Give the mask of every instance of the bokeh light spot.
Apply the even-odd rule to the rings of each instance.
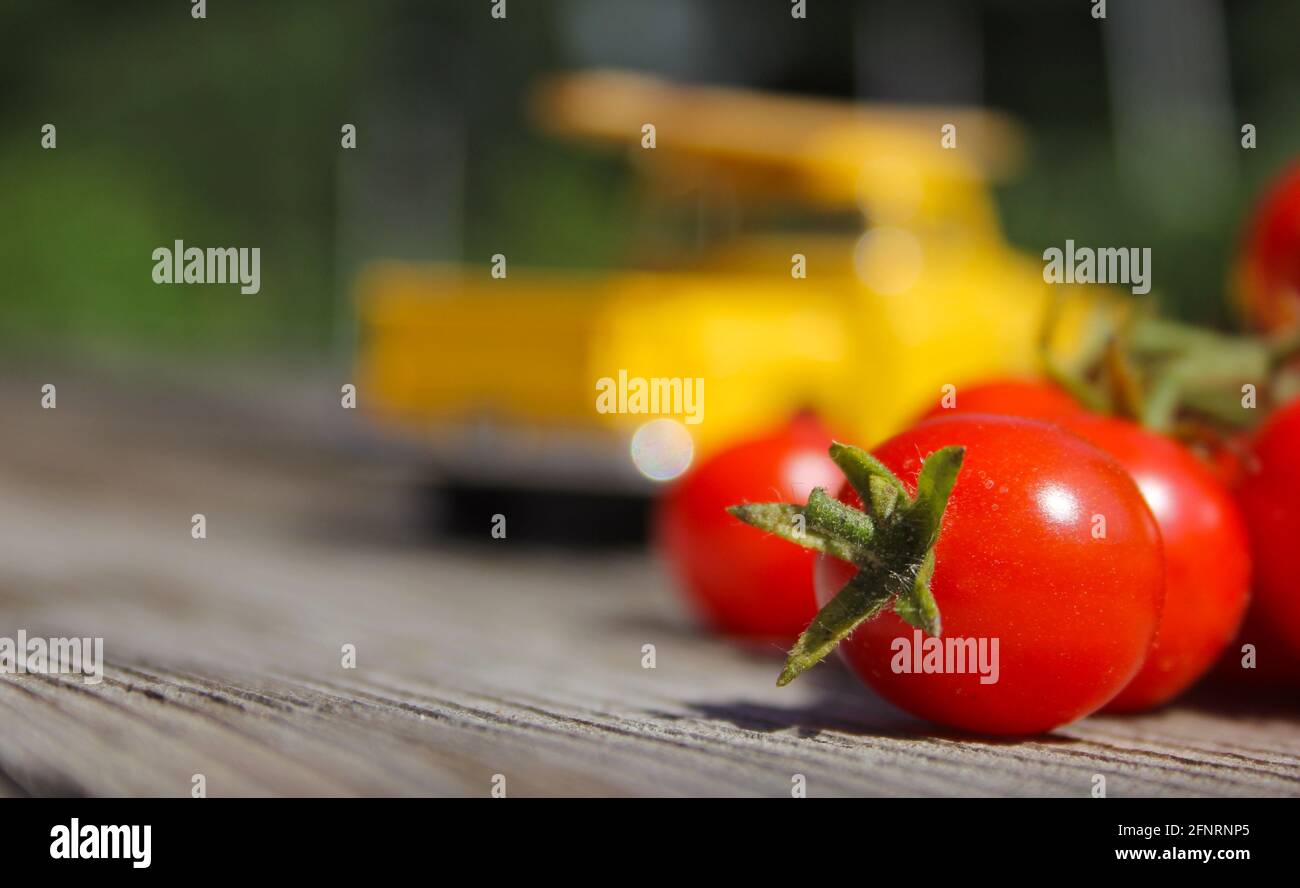
[[[679,421],[669,418],[660,418],[648,422],[639,427],[631,438],[630,453],[632,462],[640,473],[651,480],[662,482],[671,480],[683,474],[691,464],[694,452],[694,443],[689,431]]]

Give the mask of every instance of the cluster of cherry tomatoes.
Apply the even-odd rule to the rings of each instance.
[[[1000,661],[996,683],[962,671],[898,669],[899,640],[913,637],[915,622],[888,608],[836,638],[840,652],[859,678],[898,706],[938,724],[998,735],[1043,732],[1096,711],[1133,712],[1164,705],[1192,686],[1216,664],[1243,681],[1300,684],[1300,575],[1293,556],[1300,547],[1300,398],[1280,405],[1249,435],[1238,439],[1233,459],[1205,459],[1176,440],[1128,420],[1089,411],[1064,390],[1044,380],[992,380],[961,388],[908,429],[874,449],[872,456],[914,496],[925,457],[943,448],[964,447],[962,466],[947,502],[927,579],[947,639],[997,639]],[[726,634],[794,642],[867,562],[850,563],[747,526],[725,510],[734,504],[772,501],[802,505],[816,487],[828,490],[849,506],[863,508],[862,486],[849,484],[827,451],[832,437],[813,417],[801,416],[782,429],[735,446],[701,463],[664,495],[656,522],[658,541],[678,582],[707,623]],[[1273,323],[1293,316],[1283,303],[1300,295],[1300,178],[1297,172],[1278,188],[1292,200],[1268,199],[1247,240],[1247,312]]]

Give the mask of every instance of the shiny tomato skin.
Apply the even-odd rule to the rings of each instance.
[[[945,514],[931,587],[941,614],[943,639],[984,639],[991,656],[993,638],[999,642],[997,683],[981,683],[979,674],[950,672],[895,672],[895,640],[914,640],[913,629],[891,611],[861,626],[839,648],[859,678],[897,706],[937,724],[985,734],[1024,735],[1045,732],[1094,712],[1111,700],[1139,670],[1153,638],[1164,597],[1162,552],[1157,525],[1135,484],[1117,463],[1088,443],[1050,424],[1018,418],[971,414],[925,421],[882,445],[873,452],[913,490],[922,458],[942,446],[965,445],[965,461]],[[856,569],[834,558],[819,557],[816,579],[818,601],[830,600]],[[1094,537],[1095,515],[1106,516],[1105,538]],[[856,505],[857,495],[846,485],[840,499]]]
[[[812,553],[743,523],[725,511],[728,506],[746,502],[781,501],[804,503],[814,486],[833,490],[844,478],[827,453],[832,437],[812,417],[800,416],[784,427],[734,445],[705,459],[665,492],[656,511],[653,530],[657,547],[692,608],[716,631],[739,637],[777,640],[788,647],[817,613],[812,585]]]
[[[1105,709],[1110,712],[1134,712],[1154,707],[1171,700],[1207,672],[1231,642],[1241,623],[1249,600],[1251,563],[1245,522],[1231,494],[1205,464],[1176,442],[1128,421],[1110,417],[1081,415],[1062,421],[1062,426],[1112,456],[1138,484],[1159,526],[1165,554],[1166,600],[1156,639],[1141,670]]]
[[[1268,419],[1257,434],[1247,468],[1238,488],[1238,497],[1248,528],[1255,565],[1255,610],[1261,623],[1268,626],[1295,654],[1300,655],[1300,522],[1300,398],[1284,406]]]
[[[1064,389],[1044,380],[1013,378],[1001,378],[955,387],[952,406],[944,406],[942,401],[923,415],[922,420],[961,413],[986,413],[1052,421],[1082,412],[1084,408]]]

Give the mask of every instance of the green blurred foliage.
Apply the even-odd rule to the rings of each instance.
[[[207,348],[318,347],[329,328],[332,291],[333,186],[338,121],[359,62],[354,50],[369,34],[369,18],[360,4],[340,4],[323,17],[318,3],[290,0],[264,5],[210,3],[207,21],[192,21],[187,2],[57,2],[8,5],[1,18],[3,81],[10,85],[0,130],[0,188],[8,220],[0,245],[6,290],[0,310],[0,332],[9,350],[85,349],[122,341],[186,355]],[[225,286],[160,287],[152,282],[152,251],[179,238],[194,246],[259,246],[262,250],[262,294],[245,296]],[[40,127],[47,122],[57,125],[58,149],[40,149]]]
[[[1300,156],[1300,117],[1293,112],[1300,92],[1300,55],[1296,54],[1294,36],[1300,29],[1300,5],[1286,0],[1237,0],[1223,3],[1234,116],[1225,132],[1218,134],[1230,162],[1227,169],[1201,168],[1174,156],[1163,158],[1165,188],[1194,187],[1202,177],[1221,177],[1228,183],[1222,200],[1192,206],[1171,225],[1121,175],[1109,98],[1104,45],[1098,32],[1090,40],[1024,41],[1014,24],[1019,10],[1005,3],[987,25],[997,38],[987,49],[992,58],[1016,58],[1015,64],[990,64],[990,101],[1015,113],[1027,125],[1032,141],[1032,161],[1021,177],[997,191],[1004,226],[1011,241],[1034,254],[1072,238],[1080,245],[1151,246],[1157,292],[1162,310],[1171,315],[1228,329],[1236,324],[1226,289],[1242,228],[1254,201],[1283,168]],[[1239,125],[1252,122],[1258,130],[1257,148],[1241,149]],[[1057,10],[1050,33],[1073,34],[1072,15]]]

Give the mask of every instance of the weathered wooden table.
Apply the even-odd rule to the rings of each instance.
[[[530,547],[512,540],[432,540],[415,519],[410,476],[384,456],[344,446],[361,421],[339,410],[334,379],[267,387],[285,374],[250,370],[216,385],[6,373],[0,396],[0,635],[102,636],[108,665],[102,684],[38,675],[0,677],[0,794],[187,795],[201,773],[209,795],[489,794],[495,775],[504,775],[507,794],[789,795],[795,775],[804,774],[809,795],[1089,795],[1095,775],[1105,775],[1109,795],[1300,795],[1300,709],[1294,701],[1231,702],[1203,697],[1157,714],[1134,718],[1093,717],[1040,740],[1002,744],[937,733],[873,699],[837,666],[823,666],[785,690],[773,687],[780,652],[739,648],[698,633],[645,553],[593,554]],[[40,384],[58,383],[58,408],[40,409]],[[194,513],[207,517],[207,539],[190,538]],[[656,669],[642,668],[644,644],[656,645]],[[356,645],[356,668],[342,665],[344,645]]]

